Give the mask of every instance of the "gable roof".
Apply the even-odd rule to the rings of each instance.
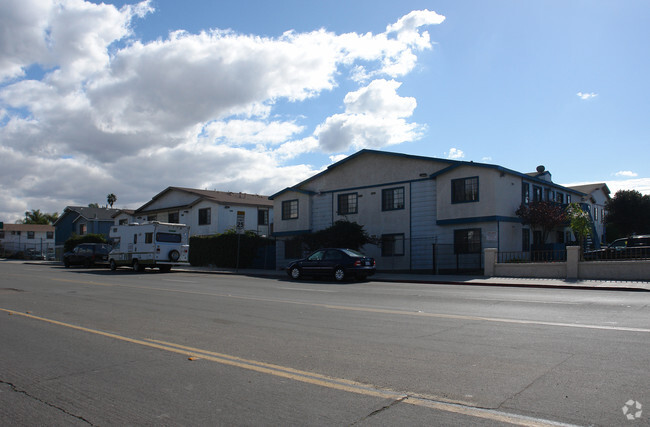
[[[590,184],[576,185],[567,187],[586,194],[591,194],[596,191],[601,190],[609,199],[611,192],[606,183],[592,183]]]
[[[175,207],[190,207],[201,201],[206,200],[225,205],[233,205],[256,206],[273,207],[273,202],[269,200],[268,196],[259,195],[255,194],[226,192],[213,190],[205,190],[170,186],[153,197],[152,200],[146,203],[142,206],[134,211],[134,213],[139,213],[147,210],[150,205],[170,192],[175,191],[184,192],[198,197],[189,204]]]
[[[72,206],[68,206],[64,209],[63,213],[54,224],[56,226],[64,217],[76,214],[75,220],[81,218],[88,220],[113,221],[112,216],[120,209],[88,207]]]
[[[55,229],[53,225],[45,224],[47,225],[37,224],[9,224],[5,223],[2,230],[5,231],[23,231],[28,232],[26,231],[41,232],[54,232]]]
[[[542,176],[548,174],[548,170],[540,174],[528,174],[515,171],[498,165],[468,161],[463,161],[431,157],[390,152],[368,149],[363,149],[329,166],[324,170],[291,187],[288,187],[268,197],[272,200],[282,194],[289,191],[311,193],[299,188],[336,168],[356,158],[364,155],[371,154],[404,158],[439,162],[450,165],[437,172],[430,175],[429,178],[435,179],[435,178],[461,166],[470,166],[496,170],[502,172],[514,175],[532,182],[539,182],[551,187],[560,188],[566,191],[573,191],[578,194],[585,195],[580,191],[569,187],[565,187],[544,179]]]

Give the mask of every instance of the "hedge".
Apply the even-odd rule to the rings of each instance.
[[[251,233],[239,235],[235,233],[225,233],[212,236],[194,236],[190,238],[190,247],[189,260],[191,265],[196,266],[202,266],[213,265],[218,267],[231,268],[237,268],[237,256],[238,238],[239,240],[239,268],[248,268],[252,266],[260,250],[267,246],[275,246],[274,239],[263,238]]]
[[[64,246],[64,252],[69,252],[73,250],[76,246],[82,243],[107,243],[105,236],[101,234],[86,234],[81,236],[73,234],[69,239],[65,241]]]

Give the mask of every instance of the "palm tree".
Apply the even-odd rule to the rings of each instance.
[[[23,224],[41,224],[45,225],[53,223],[53,219],[55,222],[57,217],[58,219],[58,214],[53,214],[41,213],[39,209],[32,209],[31,211],[25,212],[25,217],[22,221]],[[56,215],[56,218],[53,216]]]
[[[113,205],[117,200],[117,198],[115,194],[113,193],[111,193],[107,195],[107,201],[111,208],[113,207]]]

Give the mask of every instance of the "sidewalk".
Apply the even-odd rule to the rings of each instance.
[[[494,286],[517,287],[580,289],[650,291],[650,281],[583,280],[573,281],[558,279],[524,278],[447,275],[378,272],[369,279],[373,281],[430,284],[443,284],[477,286]],[[256,277],[264,277],[284,279],[290,279],[284,270],[266,270],[244,269],[239,270],[207,267],[177,267],[172,271],[182,271],[219,274],[235,274]]]
[[[370,280],[380,282],[463,285],[468,286],[488,286],[575,289],[621,290],[628,291],[650,291],[650,281],[586,280],[573,281],[558,279],[528,278],[496,277],[457,275],[442,275],[407,273],[398,273],[378,272],[370,278]],[[284,270],[238,269],[240,270],[212,267],[200,267],[188,266],[186,267],[175,267],[171,270],[198,273],[232,275],[237,275],[283,279],[290,279]],[[39,264],[62,265],[59,261],[36,261],[4,260],[4,261]]]

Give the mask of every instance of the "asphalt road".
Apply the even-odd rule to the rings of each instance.
[[[227,275],[117,271],[0,262],[0,425],[563,425],[650,425],[650,293],[642,292],[464,286],[368,282],[337,284],[324,281],[292,281]]]

